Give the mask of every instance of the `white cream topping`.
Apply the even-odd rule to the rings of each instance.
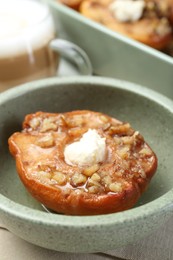
[[[125,22],[129,21],[133,22],[139,20],[142,16],[145,6],[145,1],[143,0],[135,0],[137,1],[131,0],[116,0],[110,5],[110,9],[113,13],[116,19],[121,22]]]
[[[92,165],[103,161],[105,157],[106,149],[106,144],[105,139],[100,136],[96,130],[89,129],[82,137],[78,142],[75,142],[67,146],[66,147],[64,153],[66,163],[72,165],[85,166],[90,166]]]

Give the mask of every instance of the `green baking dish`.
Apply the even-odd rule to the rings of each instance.
[[[54,17],[58,32],[60,37],[67,39],[77,44],[84,49],[90,58],[94,70],[94,74],[102,76],[111,77],[129,81],[151,88],[173,99],[173,58],[165,54],[151,48],[112,31],[103,26],[84,17],[75,11],[61,4],[56,0],[43,0],[49,5]]]

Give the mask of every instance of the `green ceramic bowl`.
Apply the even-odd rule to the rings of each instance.
[[[0,217],[3,224],[12,232],[22,238],[32,243],[43,247],[60,251],[71,252],[96,252],[105,250],[109,250],[138,241],[161,225],[171,216],[173,199],[173,176],[172,172],[173,166],[173,102],[151,90],[127,82],[111,79],[92,77],[82,77],[78,76],[65,79],[55,78],[38,81],[26,84],[12,89],[0,94]],[[49,213],[46,213],[38,202],[33,199],[27,192],[21,183],[16,172],[15,163],[8,151],[7,139],[14,132],[21,129],[21,124],[25,115],[39,110],[53,112],[62,112],[76,109],[88,109],[103,112],[120,119],[121,120],[130,122],[135,129],[140,131],[150,145],[157,154],[159,163],[157,172],[152,181],[149,187],[135,208],[123,212],[111,214],[94,216],[67,216]]]

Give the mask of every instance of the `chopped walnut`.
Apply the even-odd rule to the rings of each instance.
[[[86,176],[82,175],[84,174],[79,173],[75,173],[71,178],[71,185],[75,187],[78,186],[84,185],[87,180]]]
[[[36,117],[35,117],[31,119],[29,123],[31,128],[34,130],[38,129],[37,128],[40,124],[40,118]]]
[[[52,117],[48,117],[50,118],[45,118],[43,121],[42,126],[40,130],[41,134],[42,133],[52,130],[54,131],[58,129],[58,126],[54,120],[56,120]]]
[[[105,175],[107,176],[103,177],[103,182],[107,188],[112,182],[112,179],[109,175]]]
[[[108,123],[109,120],[106,116],[102,115],[99,117],[103,123]]]
[[[100,189],[98,186],[92,186],[88,188],[88,192],[90,193],[97,194],[99,193]]]
[[[49,172],[43,171],[38,171],[37,173],[37,177],[40,182],[44,184],[44,183],[49,184],[50,184],[50,180],[51,176]]]
[[[101,179],[102,178],[98,175],[100,174],[94,173],[91,177],[92,180],[99,182]]]
[[[60,185],[65,185],[67,181],[66,175],[60,172],[54,172],[53,179]]]
[[[91,166],[86,168],[83,170],[83,174],[89,177],[93,175],[94,173],[98,171],[99,167],[99,164],[95,164]]]
[[[127,159],[129,155],[129,150],[130,152],[129,146],[126,145],[121,147],[117,150],[117,154],[123,159]]]
[[[110,135],[123,135],[121,136],[125,135],[129,135],[133,133],[135,131],[133,130],[132,129],[129,123],[124,123],[126,124],[119,124],[116,126],[111,126],[108,131]]]
[[[54,146],[54,139],[52,135],[51,134],[47,134],[49,135],[46,135],[38,139],[37,144],[39,146],[43,148],[49,148],[53,146]]]
[[[83,117],[80,115],[75,115],[75,116],[67,120],[66,122],[69,128],[70,127],[77,127],[82,126],[83,122]]]
[[[148,155],[148,156],[152,155],[152,151],[147,147],[143,147],[139,152],[140,155],[144,155],[144,156]]]
[[[163,36],[171,32],[171,28],[169,24],[168,19],[164,17],[164,18],[161,19],[158,25],[155,29],[155,31],[159,36]]]
[[[120,183],[111,183],[109,186],[110,191],[115,192],[121,192],[122,190],[122,184]]]

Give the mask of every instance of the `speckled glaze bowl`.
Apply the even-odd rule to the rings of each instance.
[[[96,252],[109,250],[138,241],[161,225],[171,216],[173,209],[172,205],[173,201],[173,117],[173,102],[151,90],[126,82],[120,81],[115,79],[111,79],[92,77],[83,77],[77,76],[65,79],[55,78],[38,81],[26,84],[12,89],[0,94],[0,214],[1,222],[12,232],[18,236],[32,243],[43,247],[60,251],[71,252]],[[14,132],[20,130],[23,119],[26,114],[38,111],[61,112],[74,110],[77,109],[88,109],[103,112],[115,117],[123,121],[128,121],[135,129],[140,131],[146,140],[156,153],[159,161],[158,169],[148,189],[134,208],[123,212],[111,214],[94,216],[68,216],[49,213],[45,212],[41,205],[30,196],[20,181],[16,172],[15,162],[9,153],[7,141],[9,136]]]

